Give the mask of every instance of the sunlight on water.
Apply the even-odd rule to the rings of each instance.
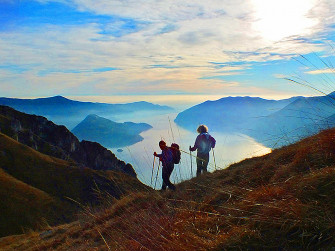
[[[141,134],[144,140],[128,147],[122,148],[123,152],[117,152],[118,148],[109,149],[120,159],[130,163],[134,166],[140,180],[146,184],[154,187],[156,182],[156,188],[161,188],[161,172],[159,172],[157,182],[155,178],[157,175],[158,159],[156,159],[154,173],[152,182],[153,154],[154,151],[160,153],[158,142],[162,139],[166,141],[169,145],[174,142],[178,143],[182,149],[181,163],[175,167],[170,179],[175,183],[192,178],[190,176],[195,176],[196,166],[195,157],[192,157],[192,171],[191,168],[191,158],[189,154],[189,146],[194,144],[197,133],[195,127],[194,132],[187,131],[173,123],[177,113],[156,114],[150,113],[136,113],[138,114],[125,115],[113,118],[118,122],[130,121],[137,122],[146,122],[153,126],[153,128]],[[231,164],[247,158],[263,155],[268,153],[272,150],[264,146],[248,136],[241,134],[228,134],[209,131],[216,140],[218,145],[214,148],[216,164],[216,169],[223,169]],[[210,154],[210,161],[208,167],[209,172],[215,171],[215,166],[212,151]],[[196,152],[191,153],[195,156]]]

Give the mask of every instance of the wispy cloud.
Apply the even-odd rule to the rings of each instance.
[[[23,23],[17,25],[14,20],[5,31],[0,33],[0,57],[3,73],[0,77],[0,82],[9,81],[14,86],[24,82],[27,87],[25,91],[38,89],[40,93],[60,92],[70,95],[87,94],[87,92],[108,94],[137,92],[148,93],[186,93],[191,91],[195,93],[209,92],[224,93],[248,90],[263,90],[256,81],[244,87],[242,83],[226,81],[224,77],[231,75],[237,76],[245,74],[244,70],[251,69],[255,63],[279,60],[288,61],[295,55],[324,51],[324,44],[319,38],[326,37],[331,31],[331,25],[335,23],[335,18],[331,10],[335,9],[335,1],[298,0],[294,3],[270,0],[266,2],[258,0],[213,0],[209,2],[197,0],[188,0],[177,2],[170,0],[163,1],[153,0],[144,1],[76,0],[71,1],[39,0],[38,3],[45,8],[56,2],[66,12],[82,17],[80,23],[69,18],[60,22],[51,16],[41,21],[38,15],[35,20],[40,25],[31,25]],[[0,91],[4,91],[2,84]],[[249,86],[255,85],[254,89]]]
[[[93,73],[108,72],[118,70],[122,70],[118,68],[108,67],[101,67],[103,68],[89,69],[71,69],[61,70],[53,69],[43,70],[39,72],[38,71],[38,76],[45,76],[50,74],[59,73],[71,74],[84,73]]]
[[[329,68],[327,69],[323,69],[308,71],[304,73],[315,75],[320,74],[335,74],[335,69]]]
[[[287,76],[283,74],[273,74],[274,77],[278,79],[282,79],[287,78]]]

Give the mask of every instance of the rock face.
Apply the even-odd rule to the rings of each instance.
[[[94,142],[84,141],[80,142],[65,126],[59,126],[41,116],[31,115],[19,112],[7,106],[0,106],[0,131],[5,134],[15,139],[21,143],[33,148],[38,151],[43,153],[49,155],[62,159],[75,162],[81,166],[85,166],[97,170],[112,170],[124,172],[136,178],[136,174],[132,166],[116,158],[114,154],[99,144]]]

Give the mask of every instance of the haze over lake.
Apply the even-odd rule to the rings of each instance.
[[[195,157],[197,152],[193,152],[192,163],[192,173],[191,170],[191,162],[189,152],[189,146],[194,144],[197,134],[195,127],[193,132],[184,129],[175,124],[174,120],[179,111],[178,109],[172,112],[168,112],[164,113],[160,112],[153,113],[145,112],[139,112],[135,114],[130,114],[122,115],[110,118],[117,122],[121,122],[130,121],[139,123],[144,122],[153,126],[153,128],[140,134],[144,140],[128,147],[122,148],[122,152],[116,151],[120,148],[111,148],[112,152],[120,159],[132,164],[140,180],[148,185],[156,186],[156,188],[160,188],[161,184],[161,173],[159,172],[156,184],[155,180],[158,164],[158,158],[155,163],[154,181],[151,183],[153,163],[153,152],[161,153],[158,143],[163,138],[169,145],[174,142],[178,143],[182,149],[181,163],[176,166],[171,176],[171,180],[176,183],[189,179],[191,175],[195,176],[196,166]],[[210,161],[208,167],[208,171],[214,171],[216,165],[216,169],[221,169],[225,168],[231,164],[250,157],[264,155],[272,150],[257,142],[252,138],[246,135],[237,133],[221,133],[213,131],[209,128],[209,132],[217,140],[217,144],[214,150],[216,163],[214,164],[212,151],[210,154]]]

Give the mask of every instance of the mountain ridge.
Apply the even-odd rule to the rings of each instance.
[[[130,105],[134,105],[143,104],[150,105],[154,106],[158,108],[168,109],[172,109],[169,107],[151,103],[146,101],[138,101],[127,103],[105,103],[97,102],[83,101],[73,100],[60,95],[59,95],[54,96],[41,98],[33,98],[29,99],[17,98],[0,97],[0,104],[3,102],[11,102],[17,104],[31,103],[44,104],[52,104],[53,102],[65,104],[73,103],[76,104],[89,104],[108,105],[115,105],[119,106]]]
[[[83,120],[88,114],[96,114],[100,116],[105,116],[114,117],[121,114],[138,112],[139,111],[160,111],[164,112],[172,110],[172,107],[164,106],[143,101],[122,104],[118,103],[113,104],[111,103],[85,102],[68,99],[62,96],[53,96],[55,97],[32,99],[6,98],[0,98],[0,105],[9,106],[19,111],[30,114],[43,116],[57,124],[66,126],[67,128],[71,129]]]
[[[214,101],[208,101],[194,106],[178,114],[174,121],[179,125],[189,130],[195,130],[199,124],[205,124],[209,127],[211,131],[226,132],[237,132],[245,134],[268,147],[275,148],[292,143],[307,136],[313,135],[323,129],[331,128],[335,126],[334,120],[330,118],[335,112],[335,99],[334,101],[335,91],[325,96],[304,97],[300,96],[281,100],[269,100],[256,97],[230,97],[224,98]]]
[[[284,107],[291,102],[299,99],[301,97],[294,97],[289,99],[279,100],[269,100],[257,97],[252,97],[246,96],[244,97],[227,97],[212,101],[206,101],[200,104],[194,106],[178,114],[175,120],[177,124],[187,129],[195,130],[199,124],[205,124],[211,128],[209,129],[218,131],[223,130],[242,130],[249,127],[259,116],[266,116],[273,112],[273,110],[278,110]]]
[[[39,152],[1,133],[0,134],[0,192],[1,196],[0,215],[1,222],[0,231],[0,236],[22,233],[22,230],[30,228],[34,229],[45,228],[46,225],[54,225],[69,222],[77,219],[76,214],[88,205],[93,205],[97,206],[103,202],[102,198],[107,197],[118,199],[132,191],[145,190],[149,189],[135,178],[120,172],[111,173],[78,166],[74,163],[59,159]]]
[[[335,93],[330,94],[325,96],[305,97],[296,100],[284,107],[282,109],[257,120],[248,133],[250,136],[262,142],[266,142],[267,145],[271,147],[275,144],[279,146],[289,143],[293,143],[297,140],[317,133],[323,129],[328,129],[334,127],[335,123],[332,119],[326,120],[335,114],[335,101],[331,95],[335,95]],[[283,135],[287,140],[283,141],[279,140]],[[266,134],[261,134],[258,132],[265,132]]]
[[[20,142],[33,148],[38,151],[61,159],[74,161],[79,165],[89,167],[98,170],[107,170],[107,169],[120,171],[136,177],[136,173],[131,165],[117,159],[115,155],[104,147],[97,143],[84,140],[80,142],[66,127],[57,125],[41,116],[31,115],[17,111],[12,108],[0,105],[0,131]]]

